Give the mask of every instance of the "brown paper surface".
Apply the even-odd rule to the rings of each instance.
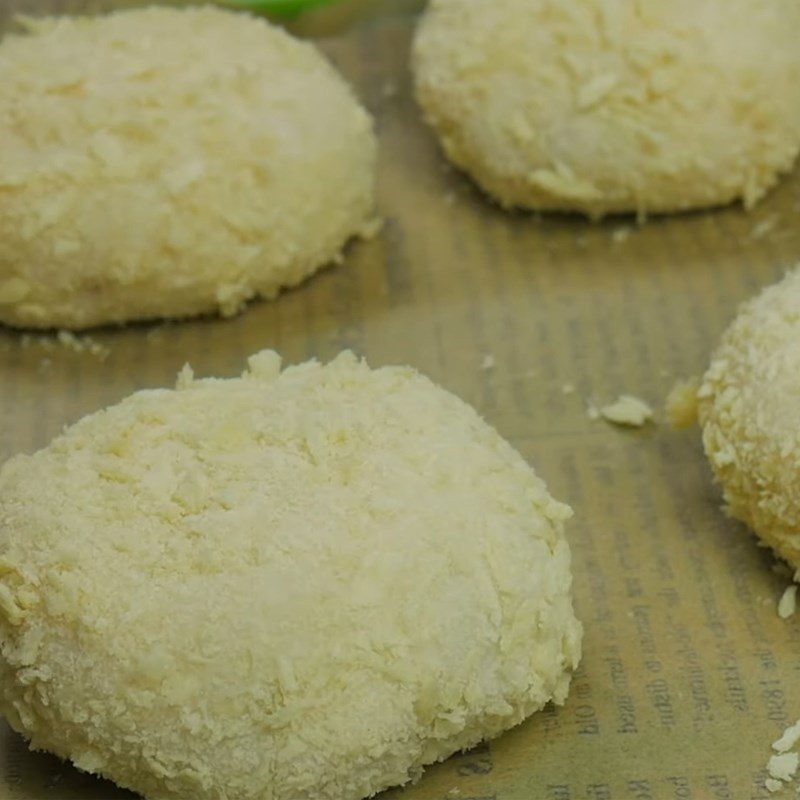
[[[640,228],[626,218],[595,224],[567,217],[507,213],[495,207],[444,162],[413,102],[407,65],[414,1],[350,2],[337,11],[320,11],[297,29],[337,34],[322,44],[376,116],[381,142],[379,202],[386,226],[376,239],[351,245],[344,264],[325,271],[272,303],[256,303],[238,319],[146,325],[90,333],[108,352],[107,358],[0,329],[0,456],[44,446],[65,425],[140,388],[168,385],[186,360],[202,375],[237,375],[248,355],[264,347],[279,349],[288,362],[330,357],[346,346],[366,356],[373,366],[407,362],[471,403],[534,465],[558,498],[568,501],[577,513],[567,529],[573,551],[576,607],[585,627],[584,658],[565,706],[548,709],[491,743],[430,768],[416,786],[386,793],[386,800],[748,800],[772,796],[762,787],[771,743],[800,713],[800,619],[779,620],[775,605],[788,580],[772,571],[773,559],[742,527],[722,516],[696,430],[673,432],[662,418],[640,430],[624,430],[587,417],[587,405],[634,393],[659,408],[674,380],[699,373],[738,304],[800,259],[800,173],[789,177],[749,216],[738,208],[653,220]],[[5,800],[108,800],[133,796],[44,754],[35,754],[3,725],[0,729],[0,799]]]

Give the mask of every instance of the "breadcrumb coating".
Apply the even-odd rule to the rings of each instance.
[[[563,703],[580,653],[581,628],[572,611],[569,549],[562,530],[571,509],[555,500],[519,454],[465,404],[407,367],[372,369],[347,352],[325,366],[310,362],[281,371],[276,353],[261,352],[240,379],[199,380],[185,367],[174,390],[146,390],[78,422],[41,452],[15,457],[0,470],[0,708],[12,726],[43,748],[155,800],[354,800],[419,776],[422,767],[512,727],[549,702]]]
[[[253,297],[270,298],[337,258],[349,237],[371,230],[376,143],[370,119],[348,87],[313,45],[295,40],[279,28],[248,15],[210,8],[178,9],[152,7],[87,18],[68,17],[27,20],[27,34],[6,36],[0,47],[0,321],[20,327],[77,329],[141,318],[183,317],[208,312],[235,314]]]
[[[785,278],[742,306],[737,317],[723,336],[697,393],[699,419],[703,429],[703,443],[712,468],[722,488],[727,509],[732,516],[746,523],[759,537],[796,568],[800,567],[800,430],[797,423],[800,393],[800,268],[795,268]]]
[[[752,207],[794,162],[800,149],[800,50],[796,42],[800,21],[800,5],[794,0],[589,0],[579,3],[544,0],[431,0],[416,37],[413,56],[417,95],[427,119],[438,134],[447,156],[504,206],[581,212],[593,217],[618,212],[668,212],[725,204],[740,198]]]

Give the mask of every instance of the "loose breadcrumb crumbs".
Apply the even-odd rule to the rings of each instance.
[[[665,400],[665,414],[669,423],[673,428],[680,429],[688,428],[697,424],[697,391],[700,381],[696,378],[692,378],[675,383]]]
[[[771,778],[783,781],[790,781],[797,771],[800,760],[800,756],[794,752],[787,752],[785,753],[773,755],[769,760],[767,766],[767,770]]]
[[[785,730],[781,737],[772,744],[772,748],[779,753],[783,753],[793,748],[800,738],[800,719]]]
[[[67,330],[58,330],[55,335],[43,334],[39,335],[23,334],[20,339],[20,346],[24,349],[36,346],[48,353],[53,353],[59,346],[75,354],[87,354],[93,356],[101,361],[105,361],[111,353],[110,348],[98,342],[88,335],[77,335]]]
[[[621,395],[617,400],[600,408],[600,415],[606,420],[614,424],[632,427],[641,427],[653,418],[653,410],[646,402],[639,398],[631,395]]]
[[[797,604],[797,595],[798,585],[791,585],[786,588],[779,601],[777,609],[779,615],[782,619],[786,619],[792,616],[796,612]]]
[[[67,330],[58,330],[56,337],[59,343],[65,348],[77,353],[82,353],[87,352],[104,361],[111,351],[106,347],[97,342],[89,336],[79,336]]]

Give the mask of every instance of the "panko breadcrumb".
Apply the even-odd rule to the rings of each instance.
[[[726,331],[697,392],[699,420],[702,426],[704,447],[714,473],[722,488],[727,509],[732,516],[746,523],[769,546],[796,568],[800,565],[800,429],[797,424],[800,414],[800,268],[795,268],[780,282],[768,288],[741,308],[737,317]]]
[[[785,729],[781,737],[772,744],[772,748],[778,753],[783,753],[792,749],[800,739],[800,720],[797,721]]]
[[[141,318],[183,317],[206,312],[237,313],[251,297],[272,297],[337,258],[349,237],[373,231],[373,190],[376,147],[371,121],[343,80],[314,47],[255,17],[208,7],[183,10],[153,7],[84,18],[47,18],[25,21],[26,34],[6,36],[0,49],[0,321],[20,327],[77,329]]]
[[[668,421],[673,428],[684,429],[697,425],[697,392],[700,379],[693,378],[685,380],[679,381],[674,384],[666,398],[664,411]]]
[[[778,604],[777,611],[779,616],[783,619],[787,619],[795,614],[797,609],[797,596],[798,586],[794,584],[787,587],[782,594]]]
[[[770,776],[775,779],[787,782],[791,780],[797,771],[800,758],[797,753],[791,752],[786,752],[771,756],[768,762],[767,769]]]
[[[800,149],[800,53],[800,4],[795,0],[673,0],[666,2],[589,0],[577,3],[550,0],[431,0],[413,45],[417,98],[449,157],[504,206],[582,212],[592,217],[618,212],[668,212],[725,204],[740,198],[750,207],[792,166]]]
[[[555,500],[519,454],[465,404],[407,367],[372,369],[347,352],[325,366],[313,361],[281,371],[277,354],[263,351],[238,380],[198,380],[187,366],[174,390],[146,390],[82,420],[39,453],[15,457],[0,470],[0,710],[36,749],[48,750],[151,798],[178,800],[356,800],[419,776],[423,766],[503,732],[550,702],[563,703],[580,653],[581,628],[572,610],[570,552],[562,530],[571,509]]]
[[[623,394],[615,401],[599,408],[599,416],[611,423],[623,426],[634,427],[641,427],[653,419],[653,409],[643,400],[635,396]]]

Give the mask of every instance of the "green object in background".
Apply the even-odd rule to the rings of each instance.
[[[297,16],[303,12],[324,5],[328,5],[338,0],[223,0],[225,5],[241,8],[260,13],[289,18]]]

